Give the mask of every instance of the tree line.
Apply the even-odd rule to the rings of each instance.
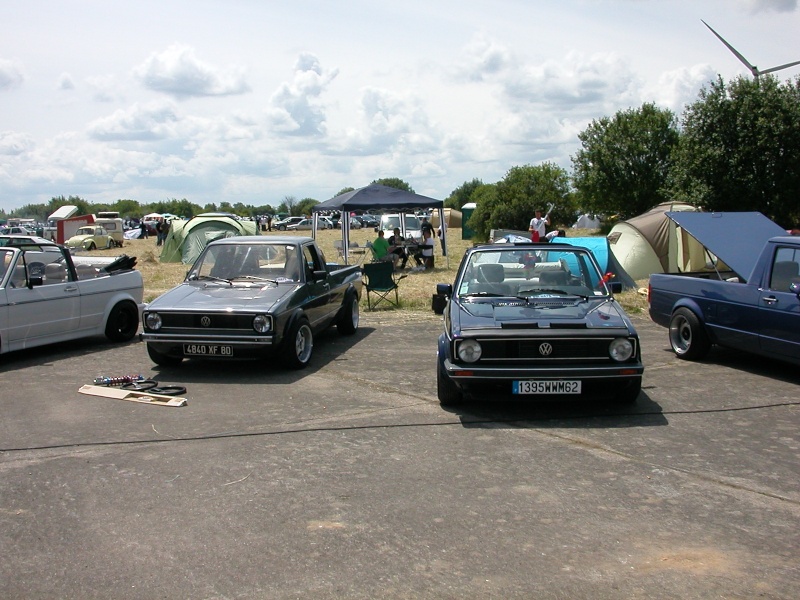
[[[572,174],[554,163],[514,166],[495,184],[474,179],[454,189],[445,201],[445,207],[460,209],[468,202],[476,202],[476,208],[468,224],[478,239],[486,239],[493,228],[526,230],[535,209],[554,205],[549,217],[554,227],[567,227],[583,212],[602,215],[607,225],[638,215],[665,201],[683,201],[707,211],[759,211],[787,229],[800,225],[800,77],[783,83],[771,75],[752,79],[739,77],[726,84],[721,77],[704,87],[695,101],[684,109],[681,117],[650,102],[591,122],[579,135],[580,147],[572,159]],[[286,197],[276,206],[253,206],[223,202],[202,207],[183,199],[141,205],[133,200],[121,200],[109,205],[90,204],[79,198],[53,198],[48,205],[28,205],[15,212],[17,216],[43,219],[64,204],[76,204],[83,214],[113,209],[125,216],[138,216],[151,212],[165,212],[188,217],[204,212],[230,212],[244,217],[285,212],[294,215],[309,214],[317,199]],[[372,181],[413,192],[410,185],[397,177]],[[353,190],[346,187],[335,195]]]

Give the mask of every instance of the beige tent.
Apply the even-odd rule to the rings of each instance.
[[[635,280],[647,279],[653,273],[672,273],[688,271],[698,271],[704,269],[708,260],[702,245],[686,233],[665,216],[665,212],[697,211],[697,207],[681,202],[669,202],[660,204],[643,214],[615,225],[607,237],[614,256],[627,273]]]
[[[444,217],[445,223],[448,228],[462,228],[462,213],[456,209],[444,208]],[[434,228],[439,228],[439,215],[435,211],[431,218],[431,223]]]

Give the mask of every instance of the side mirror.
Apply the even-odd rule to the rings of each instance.
[[[613,282],[609,282],[608,285],[612,294],[617,294],[622,293],[623,289],[622,283],[617,281]]]
[[[452,296],[452,284],[446,283],[440,283],[436,285],[436,291],[437,295],[442,295],[448,297]]]
[[[29,275],[28,287],[31,288],[43,285],[43,277],[40,275]]]
[[[324,270],[319,270],[317,271],[313,271],[312,277],[315,282],[321,281],[325,280],[328,276],[328,272]]]

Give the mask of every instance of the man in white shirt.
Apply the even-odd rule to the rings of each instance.
[[[550,225],[549,214],[542,217],[541,210],[537,209],[535,212],[535,217],[530,220],[529,230],[531,234],[531,238],[533,242],[544,242],[549,241],[546,237],[546,226]]]

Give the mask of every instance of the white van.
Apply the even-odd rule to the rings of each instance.
[[[405,214],[405,231],[403,234],[400,219],[400,214],[397,213],[393,214],[382,214],[379,228],[383,230],[387,239],[393,234],[395,228],[401,228],[401,235],[404,235],[406,239],[413,238],[419,240],[422,238],[421,231],[421,221],[416,215],[409,213]]]

